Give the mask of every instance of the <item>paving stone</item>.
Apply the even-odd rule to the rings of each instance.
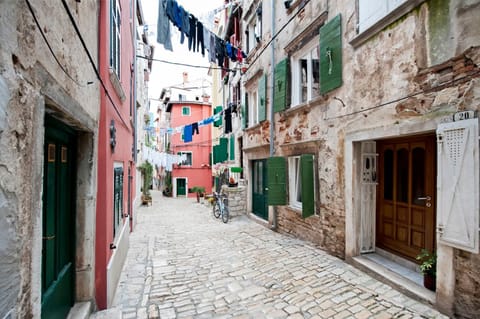
[[[179,318],[262,319],[307,318],[311,319],[324,318],[402,318],[425,317],[446,318],[430,307],[410,298],[330,255],[301,240],[274,232],[245,216],[236,217],[225,224],[214,218],[209,207],[197,204],[194,199],[171,198],[163,197],[160,192],[152,191],[153,206],[136,208],[137,224],[130,236],[130,247],[112,305],[121,309],[124,319],[135,318],[144,319],[158,317],[162,319]]]

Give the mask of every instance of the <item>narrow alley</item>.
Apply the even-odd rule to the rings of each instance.
[[[130,247],[116,293],[112,312],[122,313],[123,318],[354,318],[439,318],[444,317],[433,309],[406,296],[347,264],[343,261],[324,252],[303,241],[273,232],[245,216],[232,218],[227,225],[214,218],[209,207],[191,198],[187,199],[163,197],[160,192],[153,192],[153,205],[139,208],[137,227],[130,237]],[[103,318],[99,312],[94,318]]]

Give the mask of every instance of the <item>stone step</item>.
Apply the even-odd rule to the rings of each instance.
[[[112,308],[108,309],[100,311],[93,313],[92,314],[89,319],[122,319],[122,312],[120,309],[116,308]]]

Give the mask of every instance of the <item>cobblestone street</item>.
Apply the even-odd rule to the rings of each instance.
[[[347,264],[340,259],[333,257],[305,242],[272,231],[243,216],[234,218],[226,224],[213,217],[210,208],[191,199],[163,198],[159,192],[153,192],[153,205],[137,209],[138,223],[130,238],[130,247],[114,301],[114,307],[121,311],[124,318],[344,318],[440,318],[444,316],[425,304],[419,303]]]

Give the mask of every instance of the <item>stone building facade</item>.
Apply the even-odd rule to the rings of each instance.
[[[242,24],[246,32],[242,45],[248,53],[248,70],[242,78],[242,103],[247,124],[242,136],[244,177],[248,180],[247,209],[249,213],[278,231],[308,240],[331,253],[369,271],[427,302],[434,304],[446,314],[467,318],[479,316],[480,275],[474,265],[478,260],[479,193],[478,188],[478,123],[476,112],[480,106],[480,19],[480,1],[434,0],[371,1],[272,1],[250,0],[242,4]],[[424,248],[437,253],[436,292],[432,292],[398,274],[384,259],[416,272],[415,256]]]
[[[98,5],[96,1],[79,1],[67,0],[62,2],[34,1],[0,1],[0,8],[0,169],[0,318],[40,318],[41,314],[48,317],[50,310],[66,316],[73,304],[94,299],[94,246],[98,126],[99,112],[99,85],[88,55],[74,26],[75,24],[95,65],[97,63]]]

